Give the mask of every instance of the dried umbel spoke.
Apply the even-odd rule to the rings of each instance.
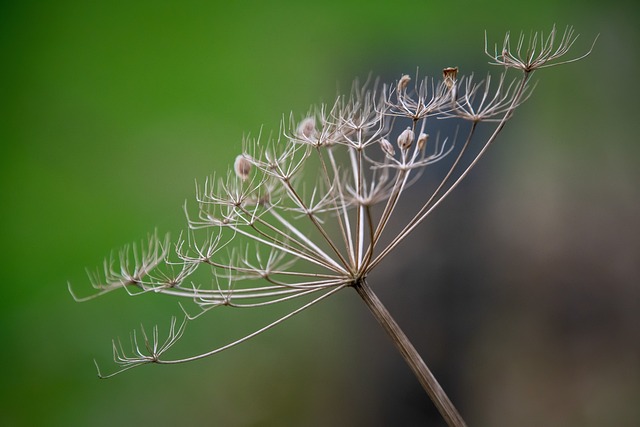
[[[559,37],[554,27],[548,35],[535,34],[527,40],[522,35],[513,45],[509,35],[491,57],[493,63],[504,67],[496,77],[489,74],[481,81],[455,66],[446,66],[437,78],[403,75],[394,83],[384,86],[375,81],[355,85],[347,96],[338,96],[334,103],[313,108],[303,116],[290,115],[276,139],[247,138],[227,173],[209,178],[196,187],[196,206],[185,205],[189,229],[172,245],[153,234],[144,245],[131,246],[105,260],[102,271],[90,275],[96,294],[76,300],[87,300],[122,287],[132,295],[154,292],[178,298],[187,318],[178,328],[173,318],[166,341],[160,341],[157,327],[149,333],[132,334],[132,350],[126,354],[119,341],[113,341],[114,358],[121,372],[146,363],[169,364],[192,361],[215,354],[256,336],[343,289],[354,288],[390,336],[449,425],[460,426],[465,424],[418,354],[366,283],[374,269],[417,228],[444,199],[455,189],[494,142],[516,110],[531,94],[530,78],[534,70],[575,61],[562,59],[578,39],[570,27]],[[168,360],[164,355],[183,334],[186,322],[216,308],[253,309],[286,302],[298,304],[284,315],[252,333],[200,355]],[[408,188],[417,183],[424,186],[414,212],[402,212],[406,222],[390,228]],[[436,163],[443,165],[426,176],[440,175],[435,182],[424,183],[420,177]],[[446,120],[455,126],[441,126]]]

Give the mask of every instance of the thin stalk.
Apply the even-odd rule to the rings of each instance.
[[[372,290],[364,279],[356,282],[353,286],[379,323],[383,327],[394,344],[416,376],[446,422],[449,427],[466,427],[466,424],[415,348],[377,296]]]

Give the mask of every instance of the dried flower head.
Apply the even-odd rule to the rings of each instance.
[[[311,138],[315,136],[316,130],[316,121],[314,117],[308,117],[303,120],[299,123],[297,130],[298,135],[304,138]]]
[[[567,53],[579,37],[571,26],[567,26],[559,40],[555,24],[547,36],[540,32],[531,34],[525,47],[526,38],[522,32],[515,45],[515,49],[512,47],[510,33],[507,32],[502,45],[500,52],[495,44],[494,54],[489,52],[487,38],[485,33],[485,53],[493,59],[492,64],[504,66],[508,68],[515,68],[527,73],[543,68],[574,62],[584,58],[590,54],[597,40],[596,36],[590,49],[583,55],[573,59],[556,61]]]
[[[161,293],[192,303],[195,309],[185,309],[186,321],[177,328],[175,318],[171,323],[168,338],[162,343],[155,328],[151,335],[132,335],[132,351],[127,354],[118,340],[113,343],[114,360],[121,368],[110,376],[142,364],[173,364],[204,358],[246,341],[345,288],[354,288],[390,335],[449,425],[465,425],[419,356],[368,285],[367,278],[390,253],[401,244],[459,184],[496,139],[515,110],[530,94],[529,84],[531,71],[548,66],[567,52],[577,39],[569,28],[555,48],[555,27],[546,39],[536,34],[523,54],[523,37],[512,53],[508,34],[501,52],[492,57],[495,63],[506,67],[494,85],[491,76],[477,83],[471,76],[458,78],[458,68],[444,68],[441,82],[427,77],[417,83],[415,91],[406,91],[410,78],[405,74],[395,85],[355,84],[349,96],[339,96],[334,103],[320,106],[299,122],[292,120],[278,139],[264,141],[259,138],[245,141],[243,153],[236,158],[231,171],[221,177],[208,179],[196,188],[197,212],[187,211],[189,230],[177,239],[171,252],[168,240],[152,235],[145,245],[130,247],[104,262],[103,272],[89,276],[97,292],[83,301],[121,288],[130,293]],[[185,322],[217,307],[254,308],[295,300],[301,301],[298,307],[247,336],[199,355],[180,359],[165,358],[165,354],[184,333]],[[424,194],[421,204],[397,233],[388,230],[407,188],[416,182],[428,167],[448,158],[434,190]],[[460,131],[428,143],[427,130],[439,122],[432,118],[455,121]],[[211,272],[212,279],[200,284],[193,274],[198,270]],[[479,122],[493,127],[489,134],[477,132]],[[521,72],[511,80],[505,74],[514,69]],[[395,137],[399,152],[388,142]]]

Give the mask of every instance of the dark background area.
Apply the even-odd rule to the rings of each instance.
[[[177,234],[185,226],[182,204],[193,197],[193,183],[216,171],[225,171],[240,150],[243,134],[276,131],[283,113],[303,118],[310,105],[333,100],[337,90],[348,90],[354,78],[378,74],[388,81],[416,71],[437,76],[443,67],[458,66],[464,74],[484,75],[490,68],[484,55],[484,32],[498,42],[508,30],[515,34],[573,25],[581,35],[572,52],[582,55],[600,33],[593,55],[580,62],[539,72],[537,89],[466,182],[378,270],[370,280],[471,426],[636,426],[640,424],[640,226],[640,148],[638,144],[639,14],[632,2],[575,2],[542,0],[535,3],[498,1],[442,2],[325,1],[310,6],[302,2],[3,2],[0,6],[0,175],[3,290],[0,299],[0,425],[7,426],[217,425],[224,426],[402,426],[443,424],[424,392],[354,292],[345,291],[254,340],[209,359],[179,366],[146,366],[106,381],[98,381],[92,359],[109,364],[111,337],[124,337],[141,322],[167,328],[170,316],[181,312],[174,300],[154,296],[130,298],[123,292],[78,305],[67,292],[67,280],[80,293],[90,291],[84,268],[97,266],[108,253],[157,229]],[[269,320],[260,312],[218,311],[193,322],[175,352],[185,356],[208,350]],[[406,204],[420,197],[414,186]]]

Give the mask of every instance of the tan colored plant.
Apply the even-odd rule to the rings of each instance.
[[[242,154],[237,157],[232,169],[221,178],[212,177],[197,187],[198,215],[188,218],[189,230],[171,246],[168,238],[150,237],[146,245],[128,247],[105,261],[102,273],[90,274],[96,294],[76,300],[84,301],[120,288],[132,294],[154,292],[194,301],[202,311],[196,315],[187,314],[182,324],[172,319],[167,340],[160,341],[157,326],[150,335],[143,330],[132,335],[133,350],[127,354],[119,341],[113,341],[114,358],[120,369],[101,378],[106,378],[142,364],[174,364],[205,358],[252,338],[343,289],[353,288],[378,320],[450,426],[464,426],[464,421],[404,333],[367,283],[370,276],[383,259],[411,234],[464,178],[493,143],[517,108],[531,95],[530,77],[539,69],[572,62],[585,57],[560,61],[578,38],[569,26],[559,38],[555,26],[548,35],[534,34],[527,43],[521,35],[514,49],[508,33],[501,48],[490,52],[485,39],[485,52],[503,69],[498,76],[478,80],[472,75],[459,77],[457,67],[444,68],[441,81],[426,77],[414,83],[407,74],[391,85],[355,84],[349,96],[340,96],[332,105],[321,105],[297,124],[292,118],[276,141],[245,140]],[[251,334],[203,354],[181,359],[167,359],[163,356],[183,334],[187,321],[215,307],[258,307],[303,298],[302,305]],[[399,232],[389,234],[388,227],[404,193],[431,164],[447,160],[449,164],[441,178],[425,196],[421,206]],[[427,133],[436,119],[459,121],[455,136],[432,137]],[[190,278],[200,266],[212,269],[214,287],[194,283]],[[491,126],[489,133],[478,133],[480,125]]]

